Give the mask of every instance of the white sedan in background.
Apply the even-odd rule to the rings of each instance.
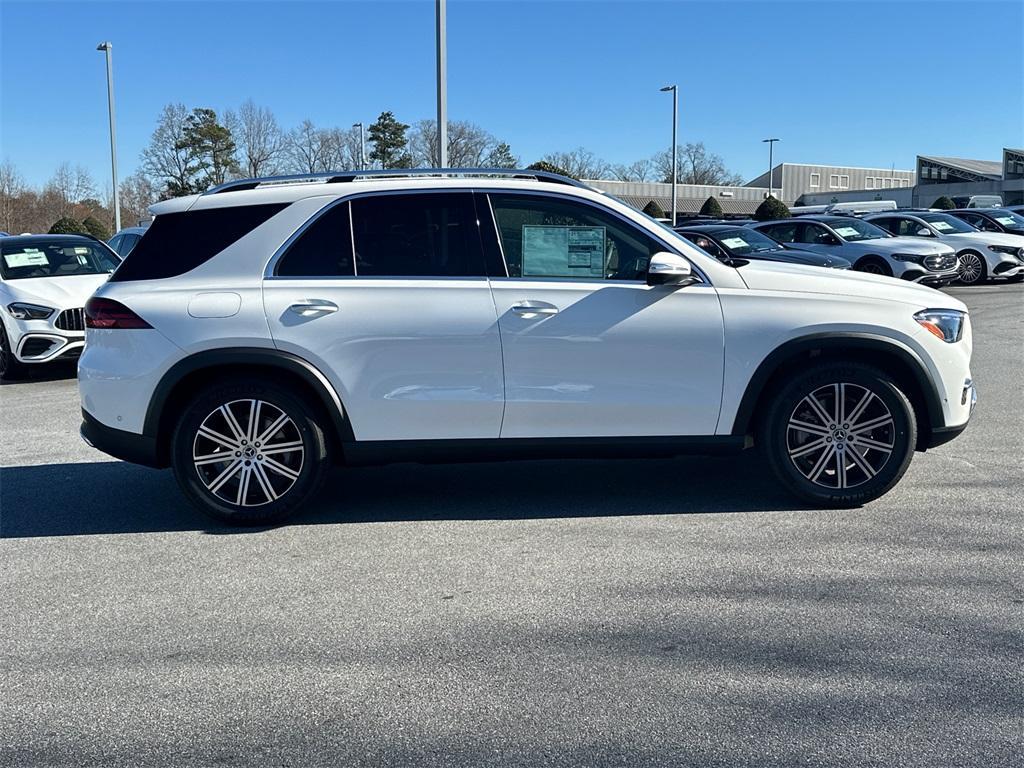
[[[951,214],[927,211],[895,211],[866,217],[868,221],[897,236],[927,238],[947,244],[956,251],[959,261],[960,282],[966,285],[979,284],[990,278],[1004,278],[1012,282],[1024,281],[1024,247],[1019,236],[1003,233],[983,232]]]
[[[29,235],[3,238],[0,242],[0,379],[11,380],[24,374],[26,366],[77,357],[84,346],[84,328],[83,309],[86,301],[120,263],[118,256],[105,244],[91,237],[76,235]]]

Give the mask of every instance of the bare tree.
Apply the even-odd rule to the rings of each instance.
[[[44,195],[53,200],[56,206],[56,217],[66,216],[70,214],[75,204],[95,196],[96,188],[91,176],[87,170],[80,165],[73,168],[66,160],[57,169],[44,188]]]
[[[14,225],[17,223],[16,214],[19,208],[19,201],[25,190],[24,181],[11,161],[5,160],[0,166],[0,231],[14,233],[18,228]]]
[[[319,171],[351,170],[358,169],[360,165],[360,140],[358,128],[344,129],[336,127],[320,130],[321,156],[317,166]]]
[[[289,161],[289,169],[297,173],[316,173],[323,169],[325,156],[329,150],[325,143],[327,137],[324,131],[317,128],[310,119],[306,119],[289,133],[287,139],[287,153]]]
[[[188,143],[186,133],[187,121],[190,113],[184,104],[167,104],[162,111],[148,147],[141,153],[142,169],[161,189],[162,197],[169,197],[190,191],[195,170],[196,159],[194,149]]]
[[[742,177],[727,170],[721,157],[708,151],[702,142],[682,145],[677,148],[678,158],[678,169],[677,182],[686,184],[709,185],[735,185],[742,184]],[[672,181],[672,163],[671,150],[667,149],[652,157],[652,162],[658,178],[666,183]]]
[[[555,152],[544,156],[542,161],[563,169],[575,178],[584,179],[597,179],[609,172],[609,164],[598,157],[592,152],[580,147],[569,152]]]
[[[468,121],[448,121],[448,166],[454,168],[468,168],[485,166],[488,155],[499,146],[499,142],[491,134],[481,127]],[[410,148],[416,165],[438,168],[440,161],[437,138],[437,124],[435,120],[427,119],[414,124],[410,139]]]
[[[232,113],[225,114],[225,123],[232,132],[238,144],[242,170],[249,178],[277,174],[286,146],[285,137],[272,112],[267,108],[257,106],[252,99],[247,99],[241,106],[236,116]]]
[[[122,215],[122,220],[131,226],[149,217],[148,207],[159,200],[159,190],[145,174],[140,171],[137,171],[123,180],[119,186]]]

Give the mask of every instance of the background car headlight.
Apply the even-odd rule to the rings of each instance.
[[[8,305],[7,309],[10,314],[17,319],[24,319],[34,320],[45,319],[51,316],[55,310],[52,308],[26,303],[13,303]]]
[[[948,343],[958,342],[962,337],[966,313],[957,310],[943,309],[927,309],[917,313],[912,317],[924,328],[937,337]]]
[[[989,245],[988,249],[992,251],[1018,257],[1019,258],[1024,257],[1024,248],[1014,247],[1016,246],[993,245]]]
[[[899,261],[916,263],[917,264],[921,264],[926,256],[919,254],[914,254],[899,253],[893,254],[893,258]]]

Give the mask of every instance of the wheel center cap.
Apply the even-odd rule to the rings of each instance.
[[[246,457],[250,458],[256,455],[256,450],[250,446],[245,448],[243,452]]]
[[[842,429],[838,429],[833,431],[833,436],[836,441],[842,441],[846,439],[847,435],[846,431]]]

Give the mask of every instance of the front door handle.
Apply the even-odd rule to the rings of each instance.
[[[292,304],[289,308],[290,311],[303,317],[309,317],[333,313],[338,311],[338,305],[330,301],[319,299],[305,299]]]
[[[525,300],[527,301],[521,301],[511,306],[511,310],[517,314],[524,316],[549,315],[554,315],[559,313],[559,308],[546,302]]]

